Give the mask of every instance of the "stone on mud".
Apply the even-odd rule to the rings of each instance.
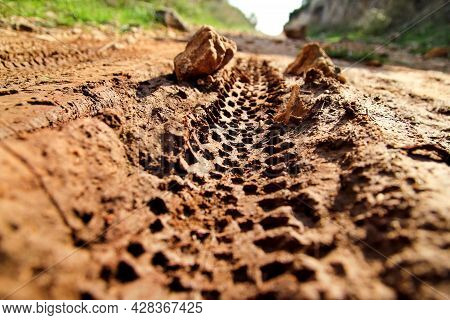
[[[177,55],[174,60],[174,66],[176,75],[178,80],[185,80],[203,77],[214,73],[224,67],[233,57],[237,49],[235,42],[220,35],[210,26],[202,26],[194,35],[187,45],[185,51]]]
[[[305,40],[307,35],[307,26],[294,26],[286,25],[284,28],[284,32],[287,37],[292,39]]]
[[[15,20],[12,25],[12,28],[17,31],[29,32],[33,32],[36,31],[36,27],[29,21],[27,19],[23,18],[20,17]]]
[[[424,55],[425,60],[426,59],[439,58],[445,58],[449,56],[449,52],[450,52],[449,48],[443,47],[436,47],[431,49]]]
[[[170,9],[162,9],[156,11],[156,20],[166,26],[172,28],[183,31],[187,31],[190,29],[187,25],[176,12]]]
[[[317,43],[309,43],[304,46],[301,51],[296,58],[295,61],[288,66],[285,72],[286,74],[293,75],[304,76],[309,70],[313,69],[320,70],[326,77],[330,77],[335,78],[342,82],[345,82],[344,78],[339,74],[339,68],[337,68],[321,46]]]
[[[286,124],[292,123],[295,124],[305,117],[309,113],[310,109],[302,100],[300,94],[300,88],[298,84],[294,84],[292,88],[291,94],[289,98],[282,111],[275,116],[275,121]]]

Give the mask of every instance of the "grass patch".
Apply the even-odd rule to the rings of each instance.
[[[388,56],[384,54],[379,54],[374,52],[366,51],[362,50],[362,51],[353,50],[343,47],[341,48],[327,48],[326,51],[331,58],[340,59],[353,62],[359,61],[363,62],[364,61],[377,61],[383,64],[388,61]]]
[[[435,47],[450,47],[450,24],[447,23],[443,24],[436,24],[432,22],[429,22],[424,24],[417,28],[405,33],[395,40],[395,43],[405,47],[409,47],[411,52],[416,53],[423,54]]]
[[[409,29],[410,23],[394,26],[381,25],[377,27],[352,27],[344,26],[342,27],[336,26],[332,28],[311,28],[308,34],[311,38],[317,39],[329,43],[338,43],[345,40],[376,44],[380,44],[388,42],[392,39],[392,43],[409,50],[413,53],[423,54],[435,47],[450,47],[450,24],[440,15],[431,17],[427,20]],[[355,54],[349,53],[350,57]],[[405,31],[402,35],[398,33]],[[345,52],[340,54],[345,55]]]
[[[325,28],[311,28],[308,33],[309,37],[328,43],[338,43],[342,41],[358,41],[366,43],[374,43],[372,44],[383,42],[383,38],[386,42],[385,36],[379,36],[367,33],[361,29],[357,28],[353,28],[341,27],[335,26],[332,31]]]
[[[254,27],[241,11],[236,8],[229,5],[227,1],[223,0],[199,0],[195,1],[179,0],[172,0],[170,1],[166,1],[166,6],[174,8],[186,21],[194,25],[199,25],[208,24],[220,29],[228,29],[244,31],[254,31]]]
[[[7,6],[1,4],[3,16],[13,16],[36,17],[45,20],[49,26],[53,25],[72,26],[77,23],[98,24],[112,24],[121,25],[125,24],[146,25],[150,25],[155,22],[154,8],[151,3],[137,2],[133,5],[128,1],[118,1],[116,5],[110,5],[106,1],[94,0],[75,0],[71,1],[67,0],[54,0],[50,1],[40,0],[22,0],[14,1],[6,0]]]
[[[76,24],[89,24],[96,25],[109,24],[121,27],[129,25],[135,25],[145,27],[151,27],[156,25],[155,14],[156,10],[166,7],[174,8],[184,20],[194,25],[208,24],[221,29],[227,29],[251,31],[255,28],[239,10],[231,6],[224,0],[151,0],[144,1],[138,0],[15,0],[3,0],[0,4],[0,16],[4,17],[13,16],[35,17],[43,19],[45,26],[72,26]]]

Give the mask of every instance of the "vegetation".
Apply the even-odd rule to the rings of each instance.
[[[441,6],[445,2],[441,0],[419,0],[415,1],[405,0],[385,0],[383,6],[373,7],[366,10],[359,20],[358,18],[353,22],[332,26],[325,23],[316,27],[312,26],[309,30],[309,36],[327,41],[336,42],[347,39],[353,41],[360,41],[372,43],[384,43],[391,40],[394,43],[408,48],[415,53],[424,53],[435,47],[450,47],[450,26],[448,19],[450,12],[450,6]],[[300,11],[308,9],[311,1],[307,1]],[[441,10],[434,10],[439,7]]]
[[[171,0],[161,2],[166,2],[166,6],[175,8],[176,11],[187,21],[193,24],[199,25],[202,24],[208,24],[223,29],[230,29],[250,31],[254,29],[254,24],[238,9],[228,4],[227,0],[192,0],[188,1],[184,0]]]
[[[331,47],[326,49],[327,54],[332,58],[345,60],[353,62],[370,61],[374,61],[378,62],[382,64],[386,63],[388,60],[388,56],[384,54],[379,54],[371,51],[363,50],[353,50],[349,48],[344,47],[334,48]]]
[[[0,2],[0,16],[21,16],[42,18],[48,26],[58,25],[71,26],[78,23],[97,24],[113,24],[119,26],[139,25],[147,27],[156,26],[155,14],[156,10],[167,7],[175,9],[185,21],[195,25],[208,24],[219,28],[241,30],[253,30],[253,25],[239,10],[229,5],[226,0],[126,0],[5,0]]]
[[[449,47],[450,45],[450,26],[448,23],[442,24],[436,24],[432,22],[428,22],[413,30],[407,32],[394,41],[401,45],[411,47],[412,51],[416,53],[424,53],[434,47],[444,46]]]
[[[390,42],[401,46],[410,49],[411,52],[422,54],[435,47],[450,47],[450,27],[448,24],[438,25],[432,22],[427,22],[402,34],[398,34],[394,32],[385,31],[385,34],[380,34],[368,32],[364,29],[352,29],[336,28],[332,31],[313,29],[309,31],[309,36],[312,38],[319,39],[329,43],[336,43],[344,40],[359,41],[376,44]]]

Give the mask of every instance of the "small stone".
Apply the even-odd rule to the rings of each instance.
[[[125,48],[125,45],[122,43],[114,42],[112,42],[105,45],[99,49],[99,52],[103,52],[109,50],[121,50]]]
[[[35,27],[32,23],[23,18],[19,18],[13,23],[12,28],[17,31],[30,32],[34,32],[36,28]]]
[[[183,22],[176,12],[170,9],[164,9],[156,11],[156,20],[166,26],[172,28],[182,31],[189,31],[189,29],[185,22]]]
[[[284,32],[286,36],[287,37],[291,39],[304,40],[306,39],[307,33],[307,26],[299,26],[299,27],[287,25],[284,28]]]
[[[54,20],[57,20],[58,17],[56,13],[52,11],[47,11],[45,14],[47,18]]]
[[[233,57],[237,49],[235,42],[220,35],[210,26],[204,26],[199,30],[197,31],[187,45],[185,51],[177,55],[174,60],[175,73],[179,81],[190,79],[198,78],[212,74],[224,67]]]
[[[443,47],[435,47],[428,51],[424,56],[424,58],[428,59],[437,58],[445,58],[449,56],[449,48]]]
[[[367,66],[372,67],[376,67],[378,68],[383,66],[383,65],[382,61],[381,61],[377,59],[371,59],[366,61],[363,63]]]
[[[287,74],[300,76],[304,76],[309,70],[314,69],[319,70],[327,77],[332,77],[337,79],[342,82],[341,78],[344,79],[339,75],[338,68],[334,64],[331,59],[321,47],[318,43],[311,43],[304,46],[298,56],[296,57],[295,61],[288,66],[285,72]]]
[[[37,39],[42,40],[50,42],[54,42],[57,41],[56,38],[48,34],[39,34],[34,37]]]
[[[286,124],[295,123],[303,118],[310,112],[310,108],[304,103],[300,95],[300,88],[298,84],[294,84],[292,88],[291,94],[289,99],[283,108],[283,111],[277,114],[274,119],[275,121]]]

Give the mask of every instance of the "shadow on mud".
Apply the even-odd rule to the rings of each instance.
[[[157,77],[147,80],[140,82],[137,87],[136,92],[136,96],[141,99],[147,97],[151,95],[158,89],[162,87],[176,86],[179,89],[176,95],[183,99],[187,99],[187,93],[182,89],[191,89],[195,88],[200,91],[205,93],[215,91],[216,87],[213,83],[209,85],[199,85],[194,81],[178,81],[174,72],[169,74],[161,75]]]
[[[155,92],[158,88],[165,86],[167,86],[176,85],[177,83],[175,75],[171,73],[171,74],[162,75],[148,80],[143,81],[138,84],[136,92],[136,96],[139,98],[144,98],[150,95]]]

